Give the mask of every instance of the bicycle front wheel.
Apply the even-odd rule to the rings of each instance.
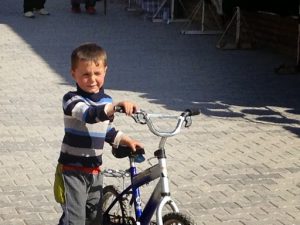
[[[188,216],[178,212],[171,212],[173,213],[169,213],[163,216],[163,225],[195,225],[195,224]]]
[[[108,212],[107,210],[111,205],[114,200],[119,196],[119,192],[115,186],[111,185],[104,187],[103,192],[102,200],[102,204],[101,208],[103,213],[103,224],[107,225],[114,224],[112,225],[125,224],[132,224],[131,220],[130,219],[127,215],[127,210],[126,212],[127,206],[127,202],[124,198],[120,197]]]

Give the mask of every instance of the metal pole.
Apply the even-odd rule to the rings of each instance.
[[[300,1],[297,3],[299,4],[298,17],[298,32],[297,47],[297,60],[296,65],[299,70],[300,64]]]
[[[240,7],[236,7],[237,16],[236,27],[236,45],[238,49],[240,46],[239,47],[240,43],[240,34],[241,18]]]
[[[204,25],[205,21],[204,23],[205,17],[205,0],[203,0],[202,11],[201,27],[201,31],[204,32]]]
[[[171,9],[171,15],[170,16],[172,22],[174,19],[174,4],[175,6],[174,0],[171,1],[171,7],[170,5]]]

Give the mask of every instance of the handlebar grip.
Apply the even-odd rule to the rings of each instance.
[[[186,109],[184,113],[185,114],[189,115],[187,116],[193,116],[201,114],[200,113],[200,109],[196,108],[192,108],[190,109]]]

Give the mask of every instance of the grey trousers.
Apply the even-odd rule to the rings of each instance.
[[[100,207],[102,192],[103,179],[101,174],[89,174],[79,171],[64,171],[62,174],[63,179],[65,188],[65,204],[62,205],[63,213],[59,221],[59,225],[101,225],[101,220],[102,220]]]

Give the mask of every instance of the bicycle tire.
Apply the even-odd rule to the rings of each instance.
[[[108,185],[103,188],[103,192],[101,209],[103,213],[103,224],[110,225],[121,225],[119,224],[126,225],[130,225],[134,224],[132,218],[128,217],[127,212],[127,203],[128,205],[127,199],[122,198],[117,201],[117,202],[108,213],[105,213],[107,209],[110,205],[114,199],[116,199],[119,194],[119,193],[118,189],[114,186],[112,185]]]
[[[163,216],[163,225],[179,225],[177,224],[184,225],[196,225],[187,215],[177,212],[172,212]]]

